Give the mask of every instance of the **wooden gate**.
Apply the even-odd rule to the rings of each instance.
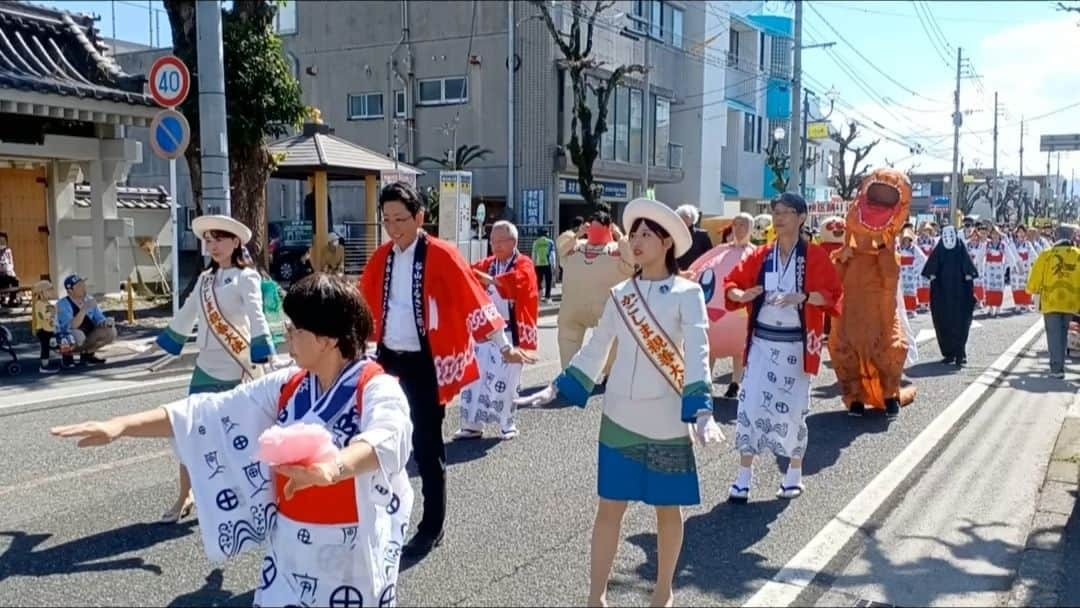
[[[22,285],[29,285],[43,278],[49,278],[49,257],[46,176],[44,168],[31,169],[0,169],[0,232],[7,233],[9,245],[13,253],[17,275]]]

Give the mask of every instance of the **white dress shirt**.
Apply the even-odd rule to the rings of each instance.
[[[400,352],[420,352],[421,345],[415,322],[412,297],[412,277],[416,246],[419,237],[408,247],[403,252],[395,245],[393,249],[394,257],[392,264],[392,272],[388,305],[384,322],[384,334],[382,342],[389,349]],[[383,306],[381,302],[372,305]]]

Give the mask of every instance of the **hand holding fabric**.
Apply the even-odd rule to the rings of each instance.
[[[274,467],[275,472],[287,478],[283,491],[285,498],[290,501],[296,492],[311,487],[332,485],[338,481],[335,477],[336,466],[332,463],[316,463],[309,466],[285,465]]]
[[[542,406],[552,403],[559,393],[553,383],[544,389],[538,392],[528,396],[520,398],[514,400],[514,404],[519,407],[531,407]]]
[[[502,351],[503,361],[506,363],[514,363],[529,364],[536,363],[538,359],[536,356],[520,348],[511,348]]]

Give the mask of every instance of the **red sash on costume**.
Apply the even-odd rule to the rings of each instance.
[[[278,512],[295,521],[324,525],[355,524],[359,522],[356,501],[355,478],[349,478],[329,486],[310,487],[295,493],[291,500],[284,498],[284,487],[288,478],[279,474],[275,474],[275,490]],[[356,409],[359,416],[363,414],[363,393],[367,383],[377,375],[384,373],[382,367],[373,361],[367,361],[361,371],[356,390]],[[278,402],[278,411],[283,411],[307,375],[307,371],[299,371],[288,379],[281,389]]]

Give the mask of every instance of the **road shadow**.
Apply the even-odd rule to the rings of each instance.
[[[1049,370],[1048,366],[1043,370],[1037,371],[1011,372],[1007,377],[1006,383],[1009,388],[1016,390],[1034,394],[1044,394],[1057,393],[1066,394],[1076,392],[1075,384],[1066,379],[1056,379],[1048,376]]]
[[[892,540],[888,548],[878,539],[874,528],[866,530],[862,553],[848,569],[857,568],[859,573],[823,574],[818,582],[839,592],[856,593],[872,588],[876,597],[867,597],[866,601],[883,602],[887,605],[906,606],[941,604],[942,597],[963,597],[972,593],[999,594],[1010,590],[1019,564],[1023,547],[994,538],[983,532],[997,528],[1007,528],[1011,525],[1004,522],[976,523],[966,518],[959,521],[967,522],[958,529],[964,540],[954,542],[931,536],[909,535]],[[910,560],[912,542],[924,542],[946,550],[952,558],[936,557],[941,553],[928,548],[918,552],[926,557]],[[910,547],[896,562],[888,555],[894,552],[898,541]],[[971,563],[979,563],[978,572],[964,566]]]
[[[0,582],[11,576],[43,577],[52,575],[120,570],[141,570],[160,575],[162,571],[159,566],[147,563],[140,557],[109,559],[117,555],[140,551],[164,542],[175,540],[191,534],[198,520],[193,519],[173,526],[155,523],[139,523],[97,533],[41,550],[34,550],[53,536],[47,533],[28,533],[21,531],[0,531],[0,536],[11,537],[10,545],[0,557]]]
[[[1073,565],[1063,569],[1063,574],[1057,586],[1059,606],[1075,606],[1080,605],[1080,570],[1074,566],[1080,563],[1080,500],[1075,504],[1063,530],[1064,554],[1063,563]],[[1050,529],[1043,531],[1038,531],[1044,534],[1052,534],[1058,530]],[[1076,497],[1076,490],[1070,492]]]
[[[201,588],[195,591],[177,596],[168,604],[168,608],[195,607],[254,606],[254,590],[239,594],[223,589],[224,575],[222,568],[215,568],[206,576],[204,584]]]
[[[882,412],[872,411],[861,417],[849,416],[846,409],[811,413],[807,418],[807,425],[809,433],[809,440],[803,466],[803,475],[813,475],[836,464],[842,454],[859,436],[887,432],[890,422]],[[787,459],[777,459],[781,472],[786,471]]]
[[[705,593],[716,594],[730,599],[744,596],[760,585],[760,581],[772,579],[776,572],[775,568],[765,566],[768,558],[750,549],[759,541],[769,534],[771,526],[791,503],[784,500],[776,499],[740,505],[724,502],[718,503],[711,511],[688,518],[684,524],[684,542],[674,582],[675,590],[693,586]],[[657,542],[655,533],[633,535],[626,540],[646,553],[646,561],[636,569],[637,576],[651,587],[657,575]],[[628,583],[613,579],[611,587],[629,587]],[[730,584],[733,580],[742,582],[735,585]]]

